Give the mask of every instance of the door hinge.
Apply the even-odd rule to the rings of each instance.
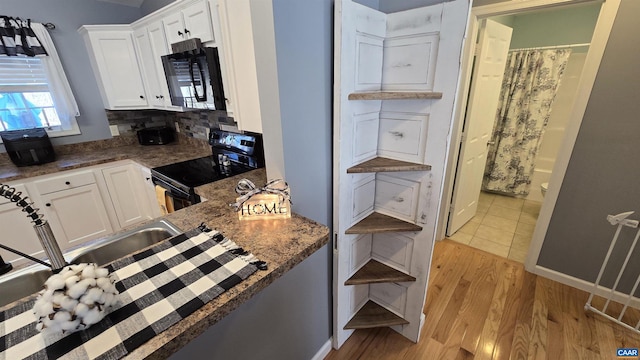
[[[339,250],[337,248],[338,237],[337,233],[334,233],[334,238],[333,245],[334,251],[335,251]]]

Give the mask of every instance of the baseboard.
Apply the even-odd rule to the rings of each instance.
[[[594,292],[597,295],[605,298],[609,298],[619,303],[625,304],[629,297],[628,295],[618,291],[614,291],[613,296],[611,293],[611,289],[601,285],[594,290],[594,284],[590,282],[538,265],[536,265],[532,272],[535,274],[558,282],[584,291],[588,293]],[[635,308],[640,308],[640,299],[634,297],[633,296],[629,305]]]
[[[311,359],[312,360],[322,360],[328,355],[332,348],[332,338],[329,338],[327,341],[318,351]]]

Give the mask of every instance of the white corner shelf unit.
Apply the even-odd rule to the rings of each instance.
[[[387,14],[349,0],[338,0],[335,7],[334,183],[334,347],[339,348],[355,329],[389,326],[411,340],[417,342],[424,318],[423,309],[443,183],[449,133],[451,127],[462,45],[469,8],[468,0],[456,0],[425,7]]]

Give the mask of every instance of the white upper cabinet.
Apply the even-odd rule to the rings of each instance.
[[[173,43],[193,38],[200,38],[202,42],[214,41],[214,35],[212,29],[212,24],[211,17],[207,1],[200,0],[189,5],[181,10],[172,12],[164,17],[162,21],[164,25],[167,43],[169,47]]]
[[[147,108],[148,104],[141,69],[138,63],[138,58],[135,50],[132,33],[129,26],[113,25],[87,25],[80,28],[78,32],[82,34],[89,53],[89,57],[97,80],[105,108],[115,110],[124,109]]]
[[[143,27],[134,31],[133,34],[138,51],[139,51],[140,65],[142,69],[146,86],[148,91],[148,103],[151,107],[163,109],[165,105],[164,96],[161,87],[161,82],[163,79],[158,76],[157,64],[160,62],[159,57],[157,60],[151,44],[151,40],[147,30],[148,29]]]
[[[148,95],[148,102],[151,107],[161,109],[180,111],[182,107],[172,106],[161,57],[169,53],[164,27],[162,21],[156,21],[143,26],[134,27],[133,34],[137,48],[139,61],[143,74],[144,82],[146,86]]]

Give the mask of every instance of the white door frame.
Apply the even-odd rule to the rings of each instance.
[[[588,290],[585,284],[572,277],[537,266],[537,262],[573,149],[600,64],[621,0],[606,0],[602,5],[579,83],[574,105],[553,170],[543,204],[535,228],[525,264],[526,270],[569,285]],[[452,128],[451,144],[447,160],[447,176],[443,187],[444,197],[438,216],[437,239],[443,239],[445,235],[458,157],[463,122],[470,83],[470,77],[476,45],[475,40],[479,26],[479,21],[488,17],[506,15],[525,11],[546,9],[559,6],[603,1],[597,0],[542,0],[520,1],[512,1],[472,8],[469,21],[463,53],[459,91]]]

